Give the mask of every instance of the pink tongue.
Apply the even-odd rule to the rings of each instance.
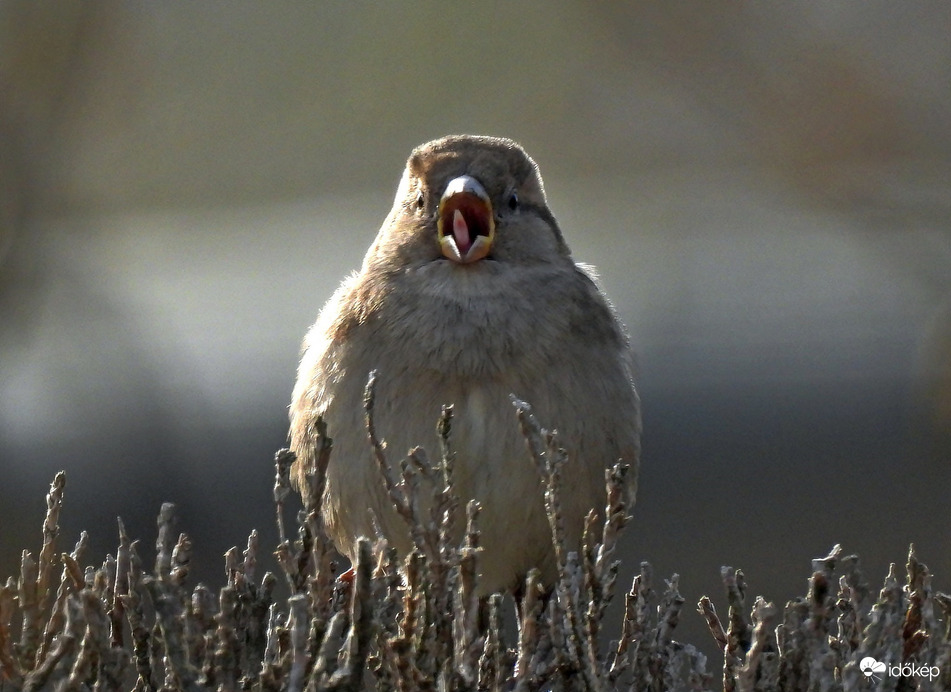
[[[453,216],[453,235],[460,255],[465,256],[471,246],[471,240],[469,230],[464,217],[460,210],[456,209]]]

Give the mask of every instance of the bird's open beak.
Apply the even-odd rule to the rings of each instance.
[[[483,258],[489,253],[494,238],[495,224],[491,201],[483,186],[473,177],[465,175],[450,180],[440,200],[437,224],[438,238],[443,256],[462,264],[471,263]]]

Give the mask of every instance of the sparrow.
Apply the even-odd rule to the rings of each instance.
[[[299,489],[317,454],[314,423],[321,416],[333,440],[321,510],[328,534],[340,552],[355,560],[358,539],[380,532],[403,557],[413,548],[406,522],[395,512],[370,446],[364,417],[364,391],[370,371],[376,371],[374,423],[390,454],[403,454],[417,446],[438,451],[436,424],[443,404],[453,404],[454,489],[463,503],[473,498],[480,503],[479,594],[518,589],[531,568],[538,567],[542,581],[553,585],[558,573],[551,529],[545,513],[543,482],[517,422],[511,396],[530,403],[540,424],[555,431],[569,458],[562,471],[561,506],[568,550],[579,549],[585,514],[605,504],[605,469],[620,461],[628,465],[628,507],[633,506],[640,450],[640,402],[634,383],[634,359],[627,334],[589,267],[575,262],[548,204],[538,167],[517,142],[502,138],[463,135],[440,138],[415,148],[407,162],[391,209],[358,270],[346,278],[321,311],[305,339],[290,409],[290,445],[297,458],[291,472]]]

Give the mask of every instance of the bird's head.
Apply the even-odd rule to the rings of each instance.
[[[367,265],[393,271],[418,269],[430,263],[448,263],[438,271],[470,272],[491,271],[499,265],[525,265],[565,260],[570,255],[547,204],[542,181],[535,162],[513,140],[475,136],[450,136],[427,143],[415,149],[408,159],[392,209],[367,257]]]

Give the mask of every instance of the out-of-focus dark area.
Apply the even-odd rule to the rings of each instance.
[[[940,588],[951,589],[951,546],[947,532],[951,445],[951,5],[944,2],[523,3],[449,8],[441,3],[311,6],[240,3],[212,5],[71,1],[0,3],[0,578],[16,573],[21,548],[39,550],[45,493],[56,470],[68,472],[63,547],[91,532],[90,561],[116,549],[116,515],[142,540],[147,563],[161,501],[174,501],[196,546],[196,577],[219,584],[223,552],[258,527],[264,546],[276,543],[271,495],[273,452],[285,443],[286,414],[301,337],[342,277],[357,266],[389,208],[406,155],[420,142],[458,131],[519,139],[542,167],[550,203],[578,260],[596,264],[640,356],[645,433],[639,500],[625,542],[624,583],[649,559],[660,576],[678,572],[689,604],[706,592],[722,603],[719,565],[743,567],[752,592],[781,602],[804,591],[810,562],[837,542],[861,555],[874,585],[914,541]],[[685,614],[680,636],[706,645],[702,618]]]

